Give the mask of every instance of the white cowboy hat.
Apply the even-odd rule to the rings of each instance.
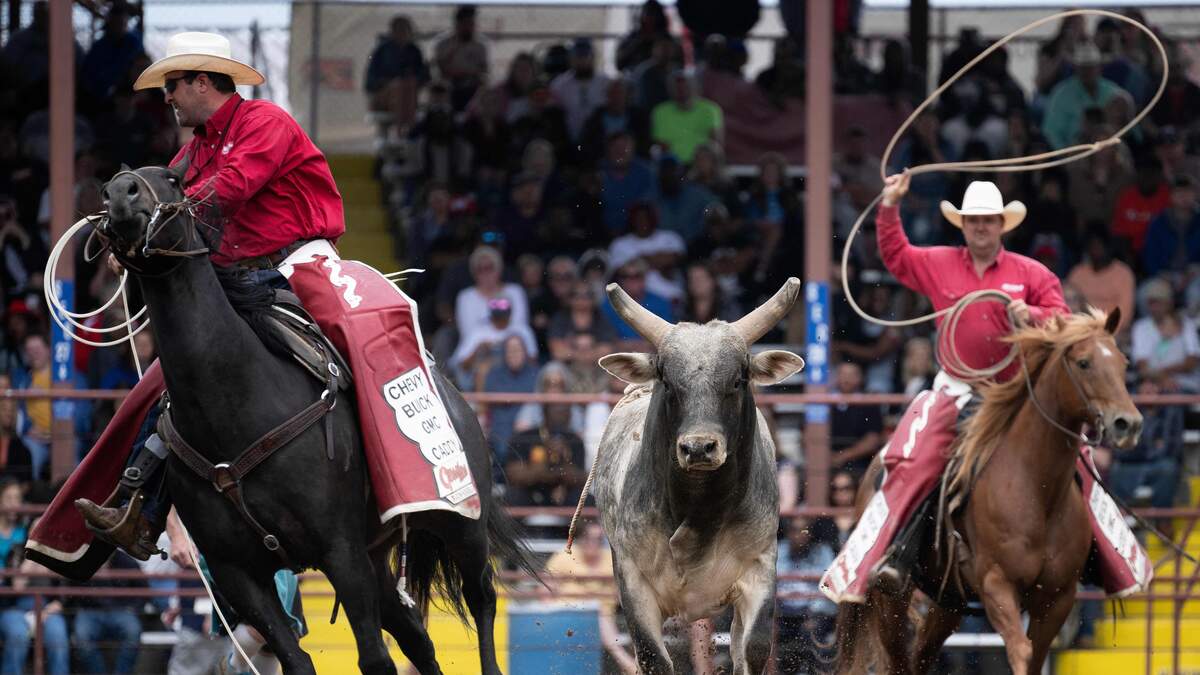
[[[997,185],[989,181],[972,181],[964,193],[961,209],[944,200],[940,202],[941,212],[946,219],[958,228],[962,229],[962,217],[969,215],[1002,215],[1004,219],[1003,232],[1007,232],[1017,227],[1025,218],[1027,210],[1023,202],[1013,200],[1005,205]]]
[[[165,57],[156,61],[142,72],[134,84],[135,90],[161,87],[165,85],[164,75],[173,71],[204,71],[222,73],[230,76],[237,85],[257,85],[265,82],[264,76],[251,66],[232,58],[230,40],[220,35],[202,32],[182,32],[169,37]]]

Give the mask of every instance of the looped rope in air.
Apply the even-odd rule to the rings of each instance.
[[[1149,28],[1137,21],[1114,12],[1096,9],[1075,9],[1054,14],[1033,22],[1007,35],[983,51],[932,92],[909,116],[891,138],[880,160],[880,176],[886,180],[888,161],[896,145],[918,116],[973,67],[1013,39],[1053,21],[1073,16],[1091,15],[1108,17],[1134,26],[1147,35],[1157,49],[1163,66],[1160,84],[1148,104],[1127,123],[1108,138],[1098,141],[1021,157],[971,161],[933,163],[905,169],[910,176],[940,171],[951,172],[1020,172],[1046,169],[1083,159],[1121,142],[1121,138],[1143,120],[1159,101],[1166,87],[1169,69],[1165,47]],[[947,316],[944,328],[947,338],[938,342],[938,357],[940,362],[950,367],[960,379],[971,381],[985,380],[1004,370],[1015,358],[1019,348],[1014,344],[1008,355],[998,363],[985,368],[969,367],[956,351],[954,338],[958,322],[968,305],[983,300],[1010,303],[1012,298],[997,289],[968,294],[952,306],[915,318],[899,320],[888,320],[872,316],[859,306],[849,287],[848,262],[853,242],[867,216],[879,205],[883,197],[882,191],[860,214],[850,231],[843,247],[841,263],[841,280],[844,296],[855,313],[869,322],[888,327],[908,327]]]

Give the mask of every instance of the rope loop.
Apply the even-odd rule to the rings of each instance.
[[[1118,13],[1097,9],[1075,9],[1054,14],[1035,21],[1007,35],[984,50],[933,91],[909,116],[899,127],[889,142],[880,160],[880,177],[886,180],[888,161],[900,139],[921,113],[977,64],[1015,38],[1053,21],[1073,16],[1089,15],[1106,17],[1132,25],[1147,35],[1157,49],[1163,66],[1159,86],[1148,104],[1126,124],[1107,139],[1020,157],[973,161],[932,163],[905,169],[911,176],[935,172],[1022,172],[1046,169],[1083,159],[1122,142],[1121,138],[1143,120],[1155,106],[1165,91],[1169,74],[1169,66],[1165,47],[1156,35],[1142,23]],[[850,231],[843,247],[841,265],[841,281],[844,295],[852,309],[865,320],[885,327],[906,327],[945,317],[946,341],[938,340],[938,360],[962,379],[973,382],[988,380],[1008,367],[1017,356],[1018,348],[1015,344],[1007,356],[997,363],[985,368],[970,368],[956,351],[954,340],[958,322],[968,305],[981,301],[1010,303],[1013,299],[1001,291],[988,289],[968,294],[952,306],[912,319],[888,320],[872,316],[859,306],[849,287],[848,263],[852,245],[865,219],[882,201],[883,191],[861,212]],[[1016,326],[1010,313],[1010,323]]]

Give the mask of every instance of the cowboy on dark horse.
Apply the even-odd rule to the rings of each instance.
[[[1058,278],[1039,262],[1003,249],[1001,236],[1019,225],[1027,212],[1021,201],[1005,203],[995,183],[975,180],[966,189],[961,209],[945,201],[940,204],[944,217],[963,231],[966,247],[915,247],[908,242],[899,217],[899,203],[909,188],[909,173],[888,176],[876,219],[878,248],[888,270],[903,284],[928,297],[936,311],[951,307],[970,292],[986,289],[1002,291],[1013,298],[1007,308],[995,303],[980,303],[967,309],[952,336],[940,318],[940,351],[946,355],[948,348],[969,369],[984,369],[1000,362],[1011,347],[1003,339],[1011,331],[1008,314],[1025,323],[1040,324],[1057,313],[1069,313]],[[821,591],[837,602],[863,602],[871,585],[878,582],[891,589],[905,584],[921,543],[921,529],[908,521],[935,488],[948,461],[961,419],[972,412],[973,387],[951,362],[945,362],[931,389],[920,394],[910,403],[890,441],[879,454],[885,472],[882,485],[840,553],[821,580]],[[1148,580],[1144,551],[1140,560],[1124,560],[1094,516],[1090,514],[1100,574],[1109,593],[1122,595],[1139,590]],[[993,377],[998,381],[1008,380],[1021,371],[1015,361]]]
[[[134,84],[135,89],[161,87],[181,126],[194,128],[194,136],[171,163],[188,166],[181,182],[186,197],[207,204],[220,217],[220,238],[211,257],[213,264],[235,270],[252,284],[295,291],[317,323],[341,349],[353,351],[385,331],[391,344],[401,343],[397,358],[405,379],[396,378],[395,393],[359,390],[359,414],[363,429],[380,424],[363,437],[378,506],[383,519],[422,508],[439,508],[478,518],[480,502],[451,423],[439,405],[428,406],[424,421],[451,435],[450,450],[440,454],[430,484],[437,484],[436,492],[414,501],[413,490],[403,485],[388,494],[390,486],[407,480],[390,456],[398,444],[416,445],[427,455],[426,440],[403,425],[400,407],[438,395],[422,372],[429,372],[416,326],[416,305],[388,284],[384,303],[404,311],[376,312],[376,320],[351,323],[349,316],[328,311],[330,303],[317,301],[317,295],[345,298],[349,308],[372,304],[367,279],[353,277],[357,268],[339,259],[333,244],[345,231],[342,200],[324,156],[289,113],[269,101],[242,99],[234,85],[260,85],[265,79],[256,69],[232,58],[228,40],[218,35],[189,32],[172,36],[166,57],[149,66]],[[157,551],[156,541],[169,511],[168,494],[158,487],[167,450],[155,430],[159,407],[124,405],[109,425],[141,428],[116,492],[102,505],[83,498],[75,502],[87,526],[95,535],[143,560]],[[151,400],[165,389],[161,370],[155,365],[131,392],[130,401]],[[106,432],[90,453],[126,456],[131,448]]]

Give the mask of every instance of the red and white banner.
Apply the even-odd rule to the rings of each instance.
[[[480,498],[461,443],[432,377],[420,332],[416,303],[374,268],[360,262],[341,260],[327,241],[313,241],[295,252],[280,268],[304,306],[349,363],[353,372],[365,453],[380,516],[383,522],[399,514],[436,509],[453,511],[470,518],[480,517]]]

